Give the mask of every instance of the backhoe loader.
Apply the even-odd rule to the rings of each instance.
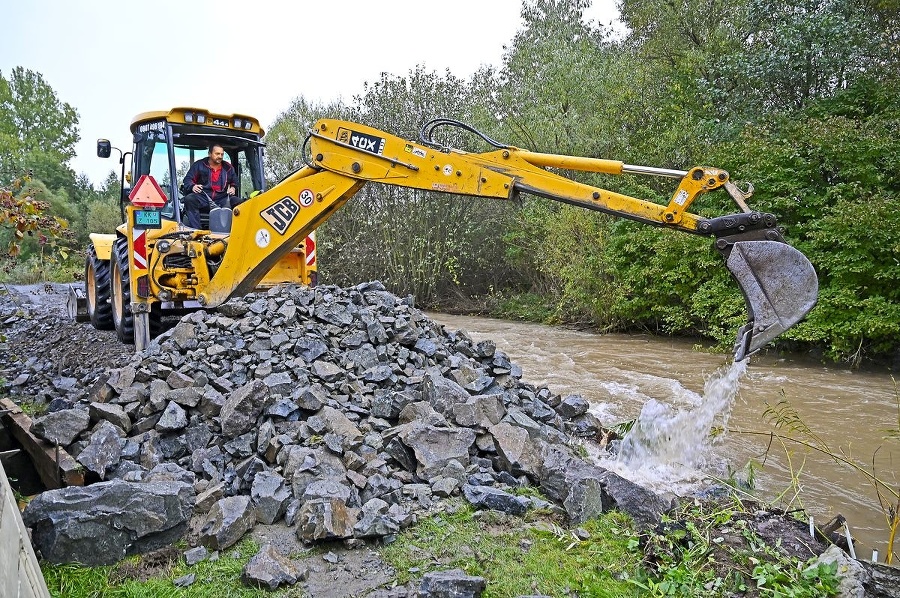
[[[224,115],[193,107],[183,107],[170,110],[140,113],[132,121],[133,150],[124,153],[105,139],[98,140],[97,151],[99,158],[109,158],[114,150],[119,151],[120,175],[120,205],[124,223],[111,233],[92,233],[87,251],[84,290],[71,286],[67,305],[70,315],[79,321],[89,321],[98,329],[115,329],[120,340],[127,343],[135,342],[131,312],[131,273],[140,273],[145,255],[135,255],[134,234],[138,236],[138,252],[162,239],[175,228],[182,228],[183,205],[180,188],[184,176],[193,162],[206,157],[210,146],[216,144],[222,146],[239,179],[235,196],[244,200],[266,188],[263,167],[264,132],[255,118],[238,114]],[[316,234],[312,232],[274,262],[257,284],[262,288],[282,283],[317,284]],[[146,317],[151,336],[159,332],[164,316],[181,314],[199,307],[193,293],[172,293],[170,298],[157,287],[151,300],[143,305],[151,307]],[[173,255],[156,264],[157,268],[165,269],[167,283],[179,287],[193,285],[193,264]],[[146,189],[155,191],[155,201],[125,215],[131,197]],[[223,217],[218,209],[202,213],[202,225],[215,228],[216,218]],[[143,235],[152,240],[147,244],[140,239]],[[158,260],[160,255],[158,251],[149,255]],[[135,281],[145,281],[136,274]],[[138,196],[133,201],[142,204]]]
[[[323,118],[315,123],[304,141],[305,165],[273,187],[210,219],[209,231],[184,227],[176,211],[147,210],[129,203],[125,225],[119,229],[109,280],[112,318],[121,339],[132,335],[138,351],[147,345],[152,334],[152,314],[160,303],[196,301],[202,308],[212,308],[255,289],[280,260],[370,182],[459,195],[512,200],[525,193],[653,225],[710,237],[743,293],[749,314],[747,323],[739,330],[735,346],[735,361],[747,358],[800,320],[813,308],[819,291],[816,273],[806,256],[785,242],[774,215],[751,210],[745,201],[750,194],[739,189],[724,169],[697,166],[686,171],[625,164],[621,161],[533,152],[497,142],[471,127],[448,118],[426,122],[416,142],[358,123]],[[678,183],[667,204],[655,203],[581,183],[558,173],[567,169],[612,175],[632,174],[672,178]],[[460,127],[479,137],[493,148],[485,153],[472,153],[444,146],[433,138],[439,127]],[[727,193],[740,211],[708,219],[688,211],[698,196],[718,189]],[[136,135],[135,173],[148,174],[148,165],[137,158],[148,151]],[[97,313],[102,292],[87,295],[88,313]],[[173,114],[196,119],[189,109],[176,109]]]

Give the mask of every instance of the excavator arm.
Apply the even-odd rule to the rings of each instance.
[[[784,242],[773,215],[750,211],[743,195],[724,170],[702,166],[683,171],[628,165],[618,161],[531,152],[498,143],[481,135],[497,149],[484,153],[470,153],[442,146],[431,139],[434,127],[463,124],[443,119],[425,125],[422,142],[413,142],[361,124],[323,118],[315,124],[308,137],[308,164],[274,187],[235,208],[229,235],[201,247],[205,258],[216,265],[213,277],[197,286],[200,305],[215,307],[233,296],[249,292],[275,262],[332,215],[369,182],[461,195],[510,200],[523,192],[652,225],[715,238],[714,246],[725,257],[727,266],[744,294],[749,314],[748,323],[739,331],[734,359],[742,360],[802,319],[815,304],[818,290],[816,272],[803,254]],[[598,188],[559,175],[547,168],[621,175],[626,173],[668,177],[678,180],[678,185],[666,206]],[[699,195],[724,188],[741,211],[709,220],[687,211]]]

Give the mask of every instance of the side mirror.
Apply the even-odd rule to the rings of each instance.
[[[97,156],[101,158],[109,158],[111,154],[111,149],[112,149],[110,141],[106,139],[97,139]]]

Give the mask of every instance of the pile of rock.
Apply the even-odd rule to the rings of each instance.
[[[474,343],[464,332],[444,330],[406,300],[398,298],[376,282],[347,289],[283,287],[233,300],[214,311],[189,314],[123,368],[108,371],[77,401],[54,400],[49,414],[36,418],[31,432],[63,447],[86,468],[90,486],[47,491],[31,502],[23,515],[44,558],[53,562],[112,563],[127,554],[149,550],[184,534],[194,516],[193,542],[217,551],[229,547],[258,522],[292,524],[300,541],[388,539],[422,515],[441,508],[441,499],[460,494],[479,507],[519,513],[544,502],[512,493],[513,488],[534,484],[576,523],[618,506],[645,523],[654,520],[669,504],[642,488],[580,459],[572,448],[572,438],[591,440],[601,429],[580,395],[562,397],[520,381],[522,371],[489,341]]]

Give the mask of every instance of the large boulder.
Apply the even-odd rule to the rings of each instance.
[[[135,483],[114,480],[85,487],[72,486],[42,493],[30,502],[23,513],[25,524],[32,529],[32,541],[45,560],[51,563],[79,563],[91,566],[97,566],[113,564],[128,555],[146,552],[171,544],[185,534],[192,512],[195,496],[192,485],[175,481],[167,482]]]

